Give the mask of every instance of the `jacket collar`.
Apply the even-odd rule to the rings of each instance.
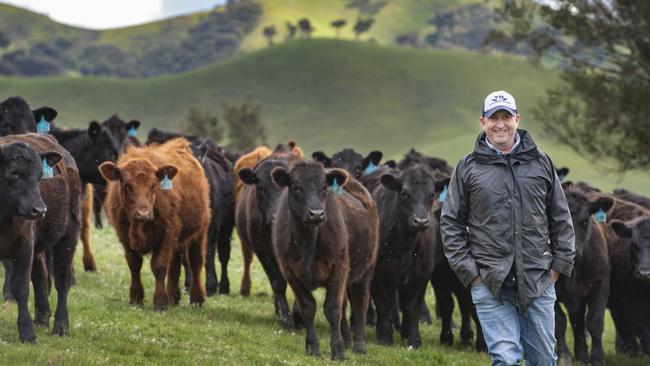
[[[484,131],[481,132],[476,140],[473,154],[480,162],[487,163],[503,163],[507,164],[507,160],[514,160],[522,163],[537,159],[539,156],[538,148],[526,130],[521,129],[517,129],[517,133],[520,138],[519,144],[513,148],[511,152],[507,154],[500,154],[489,147],[486,139],[486,135]]]

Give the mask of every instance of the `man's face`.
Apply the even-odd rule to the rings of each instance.
[[[519,114],[513,115],[504,110],[499,110],[491,115],[490,117],[482,116],[480,120],[482,127],[491,143],[498,148],[507,148],[514,144],[515,136],[520,117]]]

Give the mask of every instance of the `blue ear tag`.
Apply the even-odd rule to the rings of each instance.
[[[163,190],[171,190],[173,187],[173,183],[171,179],[166,175],[165,175],[163,179],[160,183],[160,189]]]
[[[53,178],[54,174],[53,172],[53,168],[49,166],[45,158],[42,161],[42,179],[44,179]]]
[[[331,189],[332,191],[335,195],[340,196],[342,193],[341,186],[338,184],[337,179],[334,179],[333,184],[332,182]]]
[[[50,123],[46,120],[44,116],[42,114],[41,119],[37,124],[36,127],[36,132],[39,133],[48,133],[50,130]]]
[[[559,181],[562,182],[563,182],[566,177],[565,175],[558,175]]]
[[[446,186],[445,184],[443,191],[440,192],[438,200],[440,202],[444,202],[445,199],[447,194],[448,188],[447,184]]]
[[[606,212],[601,208],[594,214],[594,216],[597,222],[606,222],[607,216]]]
[[[131,127],[128,131],[128,136],[131,137],[137,137],[137,129],[135,127]]]
[[[373,164],[375,163],[370,162],[368,166],[365,169],[363,173],[363,175],[368,175],[372,173],[377,170],[377,166]]]

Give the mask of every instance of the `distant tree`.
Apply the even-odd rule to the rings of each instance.
[[[297,27],[290,22],[287,21],[286,23],[287,33],[286,39],[292,39],[294,38],[297,31]]]
[[[183,130],[189,135],[193,135],[203,137],[209,137],[217,143],[222,142],[224,135],[224,128],[219,125],[219,120],[217,116],[212,115],[208,112],[192,107],[189,111],[187,118],[183,123]]]
[[[9,46],[11,42],[9,37],[5,32],[1,31],[0,32],[0,47],[1,49],[5,49]]]
[[[340,33],[340,29],[346,25],[347,23],[348,22],[344,19],[340,19],[333,21],[329,24],[336,30],[336,37],[339,38]]]
[[[223,106],[224,110],[224,118],[228,127],[229,137],[229,141],[228,148],[234,151],[242,151],[266,143],[266,134],[264,126],[260,120],[260,110],[259,106],[251,105],[248,103],[244,103],[237,105],[229,104],[225,103]]]
[[[411,32],[404,34],[400,35],[396,38],[396,42],[400,45],[406,46],[410,46],[416,48],[420,47],[419,36],[417,32]]]
[[[312,26],[310,21],[307,18],[303,18],[299,20],[298,24],[302,35],[306,38],[310,38],[311,34],[315,29]]]
[[[356,23],[355,24],[353,29],[355,34],[355,38],[359,41],[360,34],[366,32],[371,28],[375,21],[374,18],[358,18]]]
[[[264,36],[268,39],[269,46],[272,46],[273,44],[273,38],[277,33],[277,31],[274,25],[271,25],[264,28],[263,31]]]

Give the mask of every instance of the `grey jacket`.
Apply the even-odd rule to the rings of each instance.
[[[543,292],[550,282],[549,267],[566,276],[570,276],[574,262],[575,251],[574,232],[570,213],[564,193],[550,158],[538,148],[525,130],[518,130],[522,142],[509,154],[503,156],[488,148],[484,131],[479,135],[473,152],[461,159],[452,176],[440,218],[440,224],[444,250],[451,267],[464,285],[468,286],[478,274],[495,297],[499,298],[503,282],[514,262],[518,287],[518,308],[525,312],[530,303]]]

